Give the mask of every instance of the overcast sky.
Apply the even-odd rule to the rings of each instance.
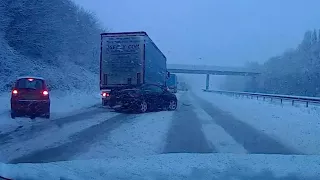
[[[273,56],[278,55],[287,49],[296,47],[301,40],[305,31],[309,29],[320,28],[320,0],[163,0],[159,1],[151,0],[74,0],[87,9],[94,12],[102,24],[113,31],[146,31],[164,53],[167,57],[169,63],[200,64],[207,64],[225,66],[241,66],[247,61],[257,61],[261,63]]]

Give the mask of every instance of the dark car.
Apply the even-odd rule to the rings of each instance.
[[[177,107],[177,100],[176,95],[170,92],[167,87],[150,84],[145,84],[136,88],[126,89],[122,90],[111,96],[111,101],[116,101],[114,108],[119,109],[124,109],[133,110],[138,112],[143,113],[147,111],[158,110],[162,110],[164,109],[174,111]]]
[[[15,119],[13,118],[20,116],[30,116],[33,120],[37,116],[42,116],[48,119],[50,118],[50,101],[49,92],[46,83],[44,79],[40,77],[20,77],[15,81],[11,94],[11,118]]]

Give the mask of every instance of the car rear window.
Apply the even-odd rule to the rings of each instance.
[[[44,88],[44,84],[43,80],[39,79],[27,78],[22,78],[24,79],[19,79],[16,84],[16,88],[21,89],[42,89]]]

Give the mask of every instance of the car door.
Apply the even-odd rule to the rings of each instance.
[[[162,92],[159,98],[161,101],[160,100],[161,104],[161,107],[164,107],[169,104],[167,103],[173,98],[172,95],[172,94],[167,87],[162,87]]]
[[[151,88],[153,88],[153,93],[154,105],[158,108],[162,108],[166,105],[168,101],[168,97],[170,94],[170,93],[167,89],[166,87],[157,85],[155,85]]]
[[[143,88],[145,98],[147,102],[151,108],[158,108],[160,104],[159,99],[159,98],[161,95],[163,91],[162,91],[161,87],[160,87],[156,85],[145,85]]]
[[[153,88],[153,93],[154,105],[158,108],[162,108],[163,106],[164,88],[160,87],[162,86],[154,85]]]

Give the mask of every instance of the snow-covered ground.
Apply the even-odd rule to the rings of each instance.
[[[51,98],[51,106],[52,118],[56,118],[72,114],[77,113],[79,113],[76,111],[81,111],[93,106],[101,103],[101,96],[99,92],[89,92],[73,91],[69,93],[61,92],[53,92]]]
[[[124,157],[141,156],[152,155],[162,153],[166,140],[166,136],[171,124],[173,117],[174,111],[161,111],[159,112],[152,112],[144,114],[137,114],[132,116],[128,116],[123,118],[125,122],[120,125],[120,127],[116,128],[106,135],[105,139],[94,144],[90,148],[87,153],[82,154],[74,159],[85,159],[113,157]],[[178,92],[176,95],[179,101],[181,95],[185,92]]]
[[[4,93],[0,95],[0,115],[5,114],[3,113],[8,113],[10,109],[10,92],[6,93]],[[3,121],[0,121],[0,126],[2,122]]]
[[[282,155],[249,155],[245,154],[241,155],[231,154],[182,154],[169,154],[155,155],[143,157],[129,157],[111,159],[83,160],[38,164],[0,164],[0,174],[6,178],[19,179],[46,179],[50,180],[61,179],[124,179],[129,179],[133,180],[148,179],[152,180],[159,179],[170,179],[175,180],[179,179],[224,180],[278,180],[282,179],[309,180],[319,179],[320,164],[320,156],[304,156]]]
[[[16,144],[12,143],[4,144],[2,149],[0,161],[5,162],[22,155],[31,153],[33,158],[47,158],[32,153],[36,150],[41,149],[40,155],[45,154],[52,159],[56,156],[67,154],[75,148],[74,154],[69,154],[66,159],[73,159],[77,161],[43,164],[0,165],[0,174],[9,177],[39,177],[46,179],[61,177],[73,179],[89,179],[93,177],[99,179],[114,177],[118,179],[143,179],[147,177],[152,180],[161,177],[165,179],[185,178],[196,179],[273,179],[281,177],[289,179],[296,179],[313,176],[309,179],[318,179],[320,158],[316,155],[284,155],[248,154],[247,150],[235,141],[233,136],[214,121],[207,111],[201,108],[204,104],[199,101],[189,92],[177,93],[178,99],[182,94],[194,104],[190,108],[196,115],[195,121],[199,120],[201,128],[207,142],[213,145],[218,153],[207,154],[191,153],[187,154],[179,153],[158,155],[163,153],[163,149],[168,141],[167,136],[174,119],[181,116],[173,116],[180,111],[171,112],[167,111],[153,112],[142,114],[120,114],[96,107],[94,113],[82,120],[67,123],[60,126],[51,121],[51,126],[44,131],[38,133],[35,137]],[[232,97],[198,91],[197,95],[222,110],[227,112],[239,120],[272,137],[305,153],[318,154],[319,144],[317,138],[320,134],[317,130],[317,114],[300,108],[288,106],[281,106],[251,99],[237,99]],[[66,107],[74,110],[82,108],[74,103],[72,108]],[[265,142],[260,142],[256,146],[260,146]],[[69,102],[74,101],[70,96]]]
[[[26,134],[10,138],[21,138],[19,139],[11,139],[10,144],[5,144],[6,148],[1,151],[1,155],[0,157],[1,161],[7,161],[12,158],[18,157],[23,154],[27,154],[37,149],[47,148],[53,145],[58,145],[54,143],[62,143],[68,140],[69,135],[73,134],[103,121],[117,114],[109,112],[99,116],[95,116],[90,119],[86,119],[85,121],[78,121],[75,118],[75,122],[67,123],[63,126],[59,126],[59,123],[56,124],[55,120],[75,115],[81,113],[92,110],[92,106],[98,105],[100,102],[100,98],[98,92],[88,93],[75,92],[71,93],[61,92],[51,92],[51,119],[36,118],[34,121],[26,117],[21,117],[14,119],[10,119],[10,102],[9,100],[10,96],[4,93],[0,98],[3,100],[2,103],[0,115],[0,136],[7,136],[16,131],[19,130],[20,134],[26,133]],[[52,134],[56,134],[53,137]],[[31,136],[36,136],[32,138]],[[36,135],[32,134],[37,133]]]
[[[27,137],[31,135],[29,134],[33,131],[37,132],[35,137],[29,139],[27,138],[23,141],[16,141],[12,140],[14,143],[5,143],[5,148],[1,148],[0,162],[7,162],[15,158],[21,157],[22,155],[26,155],[32,153],[36,151],[55,147],[72,141],[71,136],[88,128],[101,123],[117,115],[117,113],[111,112],[107,112],[105,113],[94,115],[90,118],[80,121],[75,120],[75,122],[70,123],[60,126],[53,123],[50,124],[50,127],[44,130],[43,131],[35,128],[24,132],[28,133],[24,135]]]
[[[173,118],[174,111],[170,111],[152,112],[144,114],[120,114],[99,106],[89,107],[96,104],[99,99],[99,94],[76,94],[63,97],[56,93],[56,97],[52,96],[52,103],[57,102],[63,103],[62,107],[58,105],[52,107],[52,111],[56,113],[54,118],[50,120],[37,118],[34,123],[27,118],[18,118],[14,120],[10,119],[11,123],[3,124],[3,128],[11,129],[9,133],[2,132],[0,136],[1,141],[0,146],[1,151],[0,158],[0,162],[8,162],[14,159],[27,156],[32,156],[39,151],[44,151],[49,155],[42,158],[54,158],[55,156],[50,157],[50,152],[66,151],[73,146],[80,146],[81,142],[86,148],[74,159],[89,159],[94,158],[117,157],[147,155],[152,155],[161,153],[166,141],[166,134]],[[178,100],[182,93],[177,93]],[[81,114],[88,114],[82,118]]]
[[[113,157],[126,157],[139,156],[152,155],[161,153],[163,148],[167,132],[171,122],[173,114],[173,112],[166,111],[164,112],[154,112],[138,115],[130,116],[129,118],[125,118],[125,122],[119,127],[115,129],[105,136],[104,140],[100,141],[95,144],[91,146],[90,150],[86,153],[79,155],[76,159],[85,159]]]
[[[230,113],[239,120],[240,120],[278,140],[307,154],[320,154],[320,141],[318,137],[320,137],[320,120],[319,110],[315,109],[308,109],[304,107],[285,106],[281,106],[278,104],[271,103],[254,99],[242,98],[237,98],[225,95],[221,95],[207,92],[203,92],[199,90],[197,93],[198,96],[208,101],[222,110]]]
[[[51,106],[51,116],[50,120],[52,120],[66,116],[70,116],[78,113],[85,110],[90,107],[99,104],[100,102],[99,92],[83,92],[79,91],[65,92],[52,91],[54,92],[50,92]],[[4,93],[0,95],[0,133],[4,133],[15,129],[21,126],[27,126],[39,122],[48,121],[47,119],[37,118],[35,120],[31,120],[28,118],[20,117],[15,119],[11,119],[10,114],[10,92]]]
[[[218,152],[231,153],[238,153],[240,154],[247,153],[243,146],[242,146],[235,141],[232,136],[231,136],[220,126],[215,123],[212,119],[212,117],[203,110],[192,95],[189,93],[190,98],[194,104],[194,110],[196,113],[198,118],[201,122],[202,126],[202,131],[204,134],[208,142],[214,146],[217,150]]]

